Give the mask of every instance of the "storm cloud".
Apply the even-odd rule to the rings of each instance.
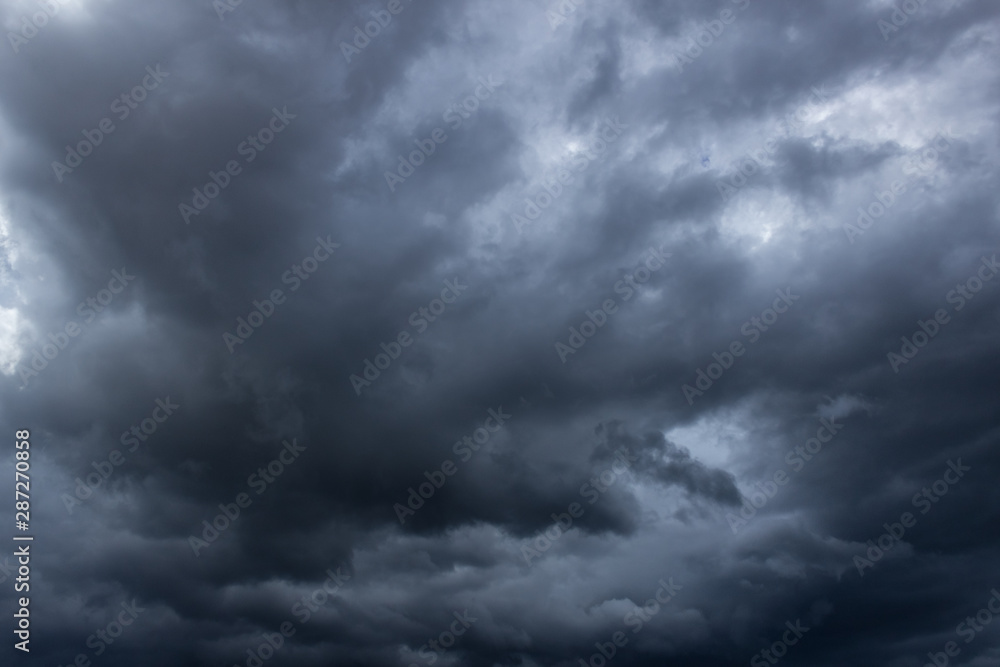
[[[0,457],[10,535],[31,535],[30,589],[17,589],[17,541],[0,556],[0,592],[9,664],[40,665],[496,665],[853,665],[998,664],[1000,489],[998,196],[1000,7],[988,0],[463,1],[126,2],[122,0],[0,0],[6,43],[0,60],[0,421],[9,444]],[[30,530],[15,528],[16,432],[30,431]],[[30,594],[30,643],[15,648],[19,599]]]

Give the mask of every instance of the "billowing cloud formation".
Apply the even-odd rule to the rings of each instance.
[[[8,49],[0,60],[0,424],[10,436],[0,463],[13,499],[15,431],[30,430],[30,654],[14,648],[16,556],[0,556],[7,651],[13,664],[190,665],[646,665],[922,665],[942,654],[957,666],[996,664],[996,582],[998,337],[997,4],[984,0],[871,2],[718,0],[695,3],[566,1],[131,3],[114,0],[0,1]],[[14,500],[2,506],[14,533]]]

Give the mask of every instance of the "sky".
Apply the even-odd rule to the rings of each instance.
[[[1000,540],[1000,354],[1000,191],[1000,5],[990,0],[658,0],[246,1],[0,0],[5,39],[0,54],[0,419],[4,533],[0,569],[5,664],[36,666],[655,666],[984,667],[1000,664]]]

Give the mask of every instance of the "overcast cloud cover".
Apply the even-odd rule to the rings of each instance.
[[[998,159],[1000,6],[992,0],[566,0],[185,1],[0,0],[6,42],[0,50],[0,400],[3,533],[14,529],[15,430],[31,430],[30,653],[15,649],[17,542],[0,551],[4,665],[178,666],[640,665],[979,666],[1000,665],[1000,540],[1000,360]]]

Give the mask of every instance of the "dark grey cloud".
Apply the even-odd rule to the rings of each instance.
[[[792,664],[922,665],[954,640],[956,666],[996,663],[995,623],[971,634],[964,620],[986,607],[996,586],[997,456],[997,195],[996,6],[988,0],[824,2],[419,2],[134,4],[114,0],[0,1],[7,37],[0,72],[0,426],[31,431],[32,497],[31,654],[5,647],[14,664],[71,664],[81,653],[95,664],[240,665],[264,654],[266,665],[577,665],[624,632],[611,664],[730,665],[751,662],[798,622],[809,628],[782,659]],[[2,608],[17,608],[11,565],[0,556]],[[655,602],[665,583],[678,587],[667,603]],[[884,536],[909,513],[904,535]],[[13,478],[13,448],[2,467]]]

